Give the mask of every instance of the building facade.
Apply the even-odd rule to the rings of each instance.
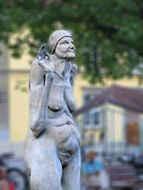
[[[21,59],[15,59],[11,56],[11,52],[3,45],[5,44],[0,44],[1,55],[0,68],[0,153],[7,152],[14,152],[18,155],[22,156],[24,152],[24,144],[28,129],[29,123],[29,99],[27,91],[28,89],[29,74],[30,64],[29,65],[30,57],[28,56],[24,56],[23,55]]]
[[[143,89],[135,88],[130,88],[119,86],[113,86],[106,88],[97,88],[89,90],[89,88],[84,88],[86,97],[88,92],[88,98],[85,99],[85,104],[77,111],[76,115],[78,119],[82,125],[82,134],[85,134],[87,132],[94,134],[94,143],[97,147],[101,140],[100,138],[101,134],[104,134],[104,140],[103,144],[105,153],[116,154],[120,154],[129,152],[130,153],[136,154],[139,152],[143,151],[143,105],[142,101],[143,95]],[[89,96],[91,92],[91,100]],[[92,96],[94,92],[94,97]]]

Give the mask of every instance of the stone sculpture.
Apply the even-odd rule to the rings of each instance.
[[[31,116],[30,131],[29,131],[26,145],[25,160],[28,174],[30,178],[30,190],[80,190],[80,136],[78,128],[72,116],[72,114],[76,108],[74,99],[72,92],[73,81],[78,67],[72,62],[75,57],[75,47],[73,43],[73,39],[71,33],[65,30],[57,30],[50,35],[48,42],[48,46],[51,52],[49,54],[44,44],[40,49],[37,57],[34,61],[32,65],[30,79],[30,104]]]

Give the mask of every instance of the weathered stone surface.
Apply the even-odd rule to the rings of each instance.
[[[27,170],[30,178],[30,186],[31,190],[80,190],[80,136],[78,128],[72,116],[72,114],[76,108],[75,101],[72,92],[72,88],[74,77],[76,73],[77,67],[73,62],[75,55],[75,48],[73,42],[72,36],[68,31],[62,30],[58,30],[53,32],[49,38],[48,44],[51,52],[51,54],[47,53],[46,45],[43,45],[40,49],[37,57],[34,61],[32,65],[30,79],[30,101],[31,119],[29,132],[26,145],[25,158]]]

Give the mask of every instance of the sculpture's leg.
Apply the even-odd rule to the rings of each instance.
[[[77,151],[75,155],[71,162],[63,169],[62,185],[63,189],[64,190],[80,190],[80,166],[81,162],[80,157],[80,151]]]
[[[57,155],[56,145],[52,139],[48,139],[44,134],[43,136],[37,139],[33,139],[33,140],[29,146],[30,157],[29,161],[30,175],[30,190],[61,190],[61,184],[62,168],[61,163]]]

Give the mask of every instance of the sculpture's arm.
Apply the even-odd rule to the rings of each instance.
[[[32,64],[30,75],[30,85],[29,83],[30,89],[30,103],[31,119],[31,123],[35,117],[33,116],[36,115],[37,115],[37,111],[39,110],[38,107],[39,109],[39,104],[42,92],[43,92],[44,86],[44,79],[45,71],[40,66],[38,62],[38,59],[35,59]]]
[[[46,73],[39,65],[37,61],[33,63],[31,71],[30,82],[30,99],[31,117],[31,129],[33,132],[35,137],[37,137],[43,132],[44,132],[46,125],[46,119],[45,115],[46,113],[46,109],[48,98],[48,94],[51,82],[51,73]]]
[[[75,64],[71,64],[70,75],[70,85],[66,88],[65,93],[65,99],[70,113],[74,113],[74,112],[76,109],[76,105],[74,97],[72,92],[73,88],[74,79],[77,71],[77,66]]]
[[[76,64],[72,64],[71,73],[70,81],[72,86],[73,87],[75,76],[77,72],[78,68],[77,68]]]
[[[32,88],[38,85],[42,85],[40,86],[44,85],[44,81],[43,78],[46,73],[43,68],[39,65],[38,60],[39,59],[35,59],[32,64],[30,76],[30,88]]]

